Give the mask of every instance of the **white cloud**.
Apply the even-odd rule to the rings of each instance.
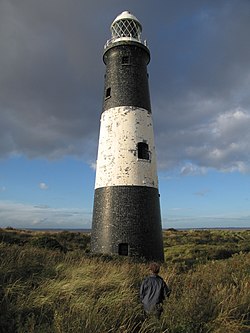
[[[89,228],[91,224],[91,213],[87,211],[78,208],[74,209],[56,208],[49,207],[45,205],[38,205],[34,206],[29,204],[18,203],[9,201],[0,201],[0,227],[5,227],[10,226],[18,228],[85,228]]]
[[[43,182],[40,182],[39,184],[39,188],[42,190],[47,190],[49,188],[47,184]]]
[[[207,170],[206,169],[205,167],[199,167],[191,163],[187,163],[181,168],[180,173],[183,176],[185,176],[205,174]]]
[[[163,122],[162,126],[165,126],[165,130],[161,129],[160,133],[157,132],[157,147],[159,162],[159,167],[163,169],[172,169],[179,165],[179,173],[184,176],[205,174],[210,169],[215,169],[222,172],[233,172],[237,171],[243,173],[250,172],[250,130],[250,110],[245,109],[238,107],[232,110],[218,111],[220,109],[226,109],[222,101],[218,103],[216,108],[216,101],[210,104],[213,110],[205,109],[198,110],[195,104],[189,120],[183,114],[183,110],[174,110],[172,116],[170,110],[170,118]],[[187,110],[190,106],[187,102]],[[202,103],[196,103],[201,107]],[[202,106],[208,105],[210,103],[206,103]],[[216,113],[213,108],[217,109]]]
[[[249,224],[250,216],[247,214],[240,216],[236,217],[232,216],[203,216],[170,216],[167,218],[163,218],[163,228],[172,228],[170,227],[179,228],[238,228],[236,227],[243,228],[249,228]]]
[[[0,188],[0,192],[5,192],[6,191],[6,187],[5,186],[1,186]]]
[[[90,166],[92,170],[96,170],[96,162],[92,162],[90,165]]]
[[[194,195],[198,196],[203,197],[206,195],[208,195],[206,194],[210,192],[210,190],[208,189],[204,189],[196,192],[194,192]]]
[[[178,207],[172,207],[174,208],[170,208],[169,211],[173,211],[176,212],[181,211],[185,211],[190,210],[188,208]]]

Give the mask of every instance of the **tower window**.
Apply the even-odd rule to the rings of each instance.
[[[107,88],[106,91],[105,98],[107,98],[111,97],[111,87]]]
[[[119,255],[128,256],[128,243],[120,243],[118,246],[118,253]]]
[[[140,142],[137,144],[138,152],[138,159],[142,159],[149,160],[150,154],[148,144],[144,142]]]
[[[122,59],[122,64],[129,64],[130,62],[130,57],[128,56],[123,56]]]

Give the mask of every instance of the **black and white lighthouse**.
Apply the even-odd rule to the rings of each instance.
[[[148,81],[147,66],[150,60],[150,53],[145,41],[141,40],[142,27],[137,18],[128,11],[124,11],[115,19],[111,25],[112,38],[105,43],[103,58],[106,67],[103,106],[101,120],[97,160],[91,243],[91,248],[93,253],[124,255],[160,261],[164,260],[157,171],[153,128]]]

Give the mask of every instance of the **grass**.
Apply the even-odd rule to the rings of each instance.
[[[153,318],[145,319],[139,299],[138,292],[142,279],[148,274],[147,265],[124,257],[90,256],[89,251],[89,235],[71,232],[46,233],[1,229],[0,234],[0,333],[23,333],[60,333],[76,332],[91,333],[154,333],[158,332],[181,333],[250,333],[250,254],[249,249],[250,231],[164,231],[164,238],[166,262],[162,265],[161,274],[172,290],[170,298],[165,302],[163,314],[159,322]]]

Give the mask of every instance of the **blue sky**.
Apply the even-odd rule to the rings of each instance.
[[[102,62],[103,45],[110,36],[109,27],[114,18],[124,10],[129,10],[141,21],[143,28],[143,36],[148,42],[151,53],[149,68],[150,89],[157,153],[162,219],[164,228],[241,227],[250,227],[250,145],[250,69],[249,20],[250,2],[227,0],[209,1],[187,0],[149,1],[142,5],[134,1],[107,1],[103,4],[98,1],[39,0],[35,2],[28,0],[20,2],[4,0],[0,4],[0,69],[0,227],[10,226],[24,228],[89,228],[91,224],[95,174],[95,162],[98,142],[99,124],[102,102],[104,66]]]

